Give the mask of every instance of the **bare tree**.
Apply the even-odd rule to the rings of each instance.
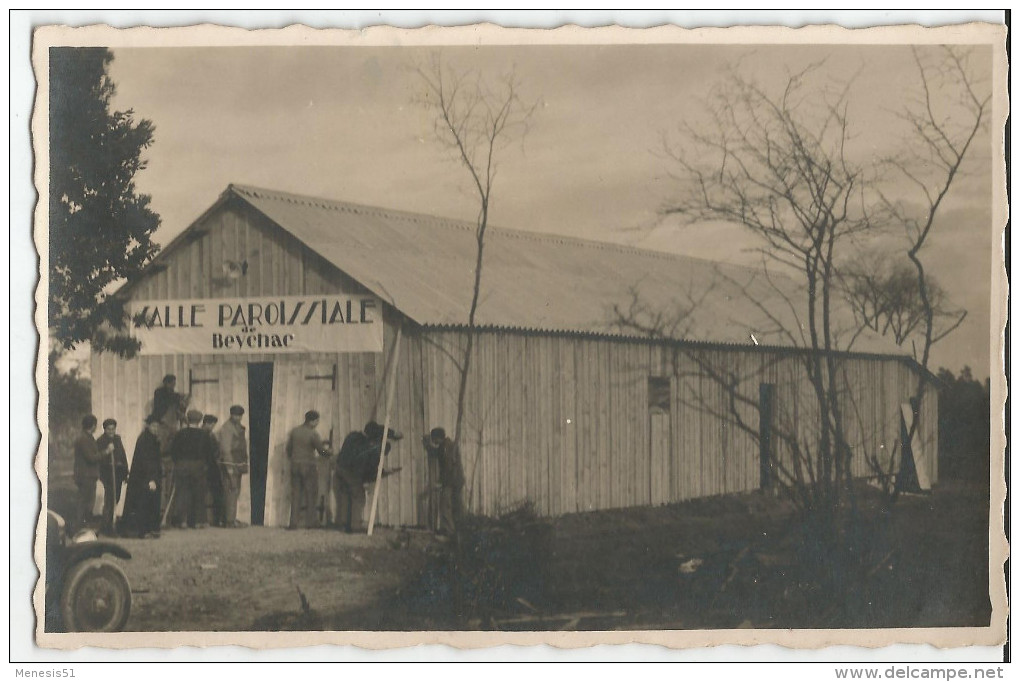
[[[976,76],[972,62],[977,58],[973,51],[956,46],[942,46],[937,56],[912,49],[920,84],[919,92],[899,115],[912,134],[903,151],[886,161],[894,176],[914,189],[909,201],[901,194],[895,199],[890,192],[879,188],[878,192],[890,220],[906,237],[909,243],[905,254],[913,266],[923,319],[921,327],[922,346],[918,363],[927,370],[931,346],[947,334],[937,329],[941,301],[938,293],[926,271],[922,256],[948,194],[964,171],[964,164],[979,134],[987,125],[991,99],[989,84]]]
[[[865,330],[891,337],[900,347],[919,333],[933,344],[944,338],[962,324],[968,311],[953,308],[945,291],[930,274],[925,277],[927,308],[920,292],[915,267],[906,260],[894,261],[886,251],[863,252],[840,268],[847,298],[859,327],[849,345]],[[931,315],[932,329],[927,329],[929,311]],[[916,360],[920,360],[916,354],[916,346],[911,346]]]
[[[922,257],[952,188],[965,173],[965,161],[972,156],[975,142],[987,125],[991,96],[989,84],[976,75],[974,50],[957,46],[941,46],[937,52],[911,50],[920,85],[898,117],[909,131],[906,145],[882,164],[887,172],[884,183],[874,188],[882,207],[881,223],[906,238],[905,256],[910,265],[883,270],[880,263],[869,266],[846,269],[849,299],[859,319],[876,332],[890,335],[900,346],[910,337],[920,338],[921,348],[911,341],[911,353],[921,368],[912,402],[915,415],[906,437],[912,439],[919,425],[918,416],[930,377],[929,364],[931,347],[962,325],[967,311],[951,309],[945,292],[928,272]],[[899,490],[892,473],[872,457],[868,462],[890,492],[894,502]]]
[[[788,75],[781,87],[772,90],[735,72],[710,95],[705,123],[684,126],[679,144],[666,144],[679,184],[678,198],[664,210],[689,222],[718,221],[742,226],[758,238],[768,286],[742,292],[788,344],[802,348],[797,355],[812,389],[811,410],[781,417],[768,436],[782,442],[787,457],[769,463],[777,468],[777,482],[804,513],[804,530],[833,554],[820,569],[831,571],[832,585],[848,596],[855,578],[871,574],[878,544],[865,536],[880,533],[880,520],[865,523],[859,519],[853,485],[855,449],[895,502],[897,448],[868,451],[860,436],[866,420],[839,353],[850,348],[863,328],[892,336],[899,344],[915,336],[922,340],[915,356],[922,369],[912,403],[917,411],[925,394],[930,346],[961,325],[966,312],[952,309],[945,293],[925,270],[921,256],[949,191],[963,171],[964,161],[986,119],[989,99],[972,74],[969,52],[944,47],[938,60],[929,52],[914,51],[921,93],[900,115],[917,137],[907,151],[878,164],[859,165],[849,130],[849,85],[825,80],[820,63]],[[681,346],[675,356],[685,367],[676,378],[693,371],[700,381],[706,378],[729,397],[729,407],[697,399],[698,407],[760,441],[763,435],[747,414],[757,409],[755,397],[730,368],[716,366],[710,355]],[[857,247],[893,224],[909,238],[904,264],[879,267],[860,256]],[[634,311],[660,331],[670,315],[646,310],[638,300],[628,310],[616,308],[617,325],[634,327]],[[772,269],[795,275],[803,289],[794,293],[767,274]],[[902,196],[904,181],[918,189],[921,205]],[[852,312],[857,326],[840,328]],[[919,427],[915,417],[908,437]]]
[[[667,153],[679,169],[680,195],[666,210],[690,222],[721,221],[742,225],[761,240],[763,260],[798,276],[805,296],[800,309],[805,330],[786,328],[786,337],[795,342],[800,337],[811,352],[801,355],[817,403],[818,443],[797,441],[797,448],[809,461],[810,480],[798,481],[808,510],[834,521],[844,495],[849,491],[850,451],[846,441],[840,401],[841,381],[833,351],[840,349],[835,308],[839,295],[837,259],[846,240],[871,229],[871,218],[865,207],[866,176],[849,154],[848,100],[849,84],[814,84],[823,64],[819,63],[789,75],[781,89],[775,93],[735,72],[713,95],[709,103],[709,129],[684,128],[682,145],[667,146]],[[752,299],[773,322],[781,319],[760,293]],[[792,305],[789,292],[773,286],[774,298]]]
[[[609,320],[614,328],[669,344],[672,375],[677,384],[676,396],[681,405],[747,437],[760,448],[763,437],[775,445],[768,447],[782,456],[771,456],[765,465],[769,472],[763,476],[762,486],[781,491],[802,511],[817,510],[821,501],[818,496],[824,470],[818,466],[817,444],[821,439],[821,427],[808,418],[796,395],[790,401],[773,406],[767,436],[761,432],[761,410],[760,382],[762,375],[789,373],[797,363],[811,368],[809,348],[802,346],[802,353],[766,354],[763,360],[744,367],[737,363],[720,363],[719,357],[686,339],[686,332],[693,328],[692,318],[712,290],[721,285],[736,296],[750,301],[760,316],[752,323],[764,334],[782,339],[791,346],[800,346],[805,336],[796,332],[799,317],[783,313],[797,305],[785,286],[766,272],[739,280],[717,268],[712,283],[697,299],[688,293],[686,302],[673,311],[664,312],[648,304],[636,288],[631,288],[629,305],[613,305]],[[763,286],[774,288],[780,294],[765,300],[760,293]],[[848,393],[844,379],[838,392],[843,403]],[[750,341],[758,345],[755,335],[750,333]],[[792,387],[788,386],[783,389],[789,395]],[[837,363],[837,374],[843,373]]]
[[[465,402],[476,330],[476,318],[481,288],[485,241],[497,172],[499,153],[515,140],[523,140],[536,105],[527,103],[520,97],[518,79],[513,71],[494,79],[487,78],[480,73],[469,71],[459,72],[444,65],[438,55],[434,55],[429,65],[418,69],[418,73],[426,89],[422,103],[433,116],[433,129],[436,139],[467,173],[477,204],[475,237],[476,247],[472,294],[468,313],[466,346],[459,367],[460,376],[454,442],[461,443]]]

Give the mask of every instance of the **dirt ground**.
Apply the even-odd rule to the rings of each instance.
[[[324,627],[320,614],[328,612],[334,615],[363,608],[393,591],[408,574],[417,571],[425,560],[429,539],[425,534],[381,529],[372,537],[345,534],[335,530],[297,530],[253,527],[237,529],[166,530],[159,539],[117,539],[133,556],[122,564],[133,589],[132,611],[126,629],[133,631],[193,630],[202,631],[313,629]]]
[[[528,522],[542,527],[542,544],[514,554],[520,537],[502,527],[474,536],[473,556],[486,569],[474,586],[499,588],[499,607],[454,614],[450,608],[450,549],[424,532],[381,528],[373,538],[330,530],[238,529],[168,530],[157,540],[120,539],[134,557],[123,564],[134,591],[129,631],[199,630],[500,629],[508,630],[781,627],[875,627],[960,626],[988,624],[990,613],[987,591],[987,493],[978,486],[951,482],[941,484],[931,496],[903,496],[886,526],[888,553],[882,552],[857,601],[851,621],[832,620],[828,599],[795,567],[791,509],[782,502],[755,494],[692,501],[663,507],[607,511]]]

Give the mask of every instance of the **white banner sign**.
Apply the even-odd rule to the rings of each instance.
[[[325,352],[381,352],[383,348],[382,306],[379,300],[370,296],[308,296],[146,301],[133,301],[129,309],[134,335],[142,343],[140,354],[235,354]]]

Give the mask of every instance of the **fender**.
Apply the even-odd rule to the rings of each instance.
[[[103,541],[92,541],[90,542],[69,545],[65,549],[65,554],[62,562],[64,566],[68,568],[78,562],[92,558],[97,558],[108,553],[122,559],[130,559],[131,555],[128,551],[119,545],[111,542]]]

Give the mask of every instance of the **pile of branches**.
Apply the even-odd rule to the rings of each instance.
[[[525,502],[494,518],[478,516],[465,517],[456,540],[437,545],[433,557],[415,579],[400,591],[399,600],[406,611],[434,627],[446,629],[484,629],[497,618],[527,612],[534,609],[530,604],[542,602],[552,529],[551,524],[538,516],[532,504]]]

